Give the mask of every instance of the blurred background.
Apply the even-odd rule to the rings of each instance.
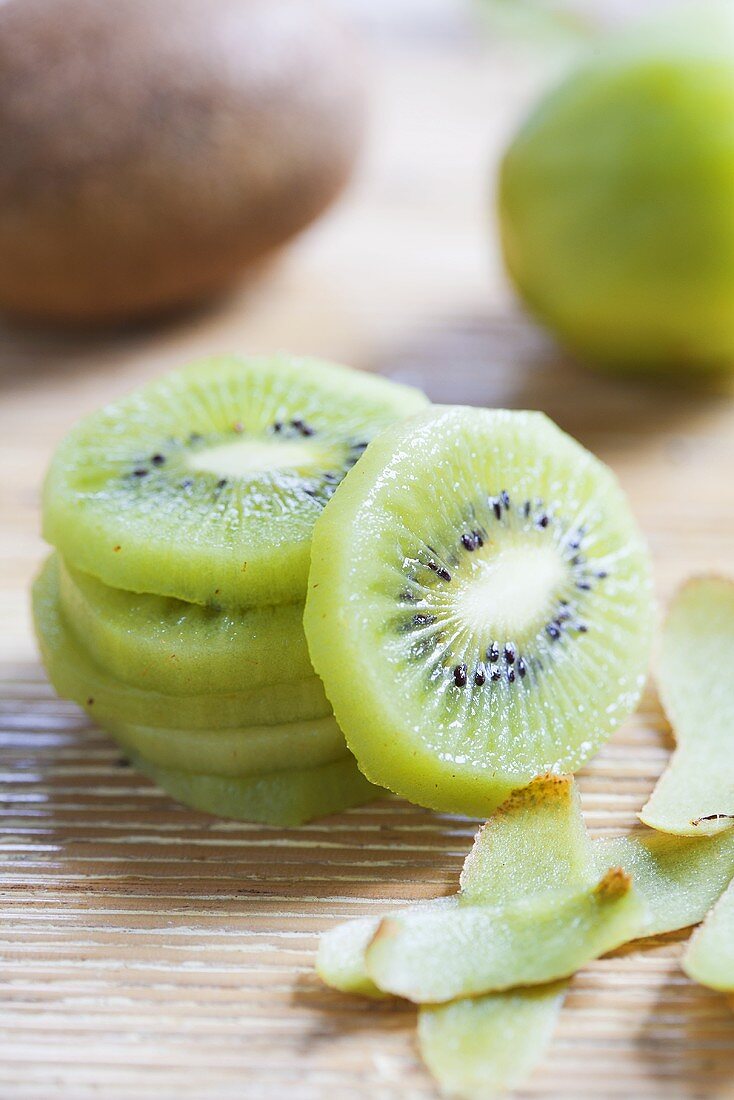
[[[731,466],[733,415],[727,385],[688,390],[591,371],[528,316],[508,278],[498,240],[495,201],[497,164],[531,103],[585,51],[599,49],[606,35],[641,15],[633,0],[334,0],[321,30],[288,36],[285,4],[264,5],[262,39],[225,32],[234,7],[246,16],[251,1],[202,4],[210,27],[224,20],[215,77],[198,61],[208,31],[192,34],[177,2],[115,4],[127,21],[115,28],[111,7],[88,0],[7,0],[0,8],[0,136],[6,164],[0,173],[0,305],[18,296],[0,324],[0,617],[13,628],[0,633],[0,655],[15,662],[35,661],[26,605],[26,588],[42,550],[38,529],[38,490],[53,446],[80,415],[170,368],[211,353],[283,350],[320,355],[419,385],[436,401],[541,408],[613,464],[626,487],[656,553],[661,592],[695,568],[727,568],[734,555],[734,535],[721,520],[734,514],[732,483],[711,473]],[[159,315],[122,302],[119,312],[84,315],[84,303],[103,300],[110,258],[137,242],[150,263],[120,266],[129,290],[145,292],[151,271],[192,279],[192,303],[174,299]],[[198,80],[226,102],[214,143],[206,147],[207,95],[189,100],[185,141],[168,122],[183,86],[188,94]],[[226,180],[247,189],[251,148],[264,150],[259,181],[268,201],[239,223]],[[233,254],[231,267],[198,286],[198,265],[177,248],[190,224],[202,229],[201,256]],[[166,172],[200,142],[211,170],[171,192]],[[155,94],[141,127],[139,101],[158,56],[175,76]],[[146,167],[105,180],[100,163],[164,156],[170,159],[157,174]],[[166,221],[168,205],[183,219],[164,249],[148,245],[145,235]],[[278,229],[251,264],[235,244],[278,222]],[[293,100],[277,73],[292,62],[297,38],[299,74]],[[95,204],[118,221],[91,234],[83,219]],[[158,205],[142,219],[142,234],[130,209],[150,192]],[[79,9],[85,33],[70,32],[56,14]],[[133,95],[125,123],[115,126],[115,97]],[[212,227],[203,216],[212,195],[225,213]],[[680,500],[697,499],[697,521],[684,523]],[[644,15],[673,13],[674,4],[646,3]],[[258,91],[258,79],[271,89],[277,112]],[[86,282],[74,299],[76,276],[84,265]],[[297,157],[289,164],[285,147],[300,140]],[[284,125],[276,154],[268,137]],[[45,156],[57,157],[53,172],[42,163]],[[169,21],[149,18],[158,6]],[[305,163],[304,182],[291,186]],[[118,80],[108,98],[99,90]]]

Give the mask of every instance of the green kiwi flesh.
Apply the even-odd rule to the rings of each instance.
[[[711,835],[734,826],[734,601],[734,581],[717,577],[698,577],[687,582],[672,601],[663,631],[657,674],[657,682],[661,700],[676,737],[676,751],[639,817],[645,824],[664,832],[692,836]]]
[[[194,364],[158,380],[85,418],[70,433],[55,452],[45,483],[43,511],[44,536],[71,565],[114,587],[228,608],[302,601],[305,595],[312,527],[347,470],[355,463],[373,436],[387,425],[427,405],[423,394],[380,378],[322,362],[282,356],[269,358],[221,357]]]
[[[305,623],[311,658],[351,749],[368,778],[424,806],[484,816],[536,775],[577,770],[636,706],[646,677],[653,620],[649,556],[620,487],[608,469],[541,414],[447,407],[434,409],[386,431],[373,442],[326,507],[315,525]]]
[[[255,726],[238,729],[204,730],[164,729],[109,721],[104,726],[127,752],[142,756],[153,765],[184,772],[232,777],[244,777],[293,768],[295,762],[303,769],[344,759],[350,756],[342,734],[333,717],[307,722],[297,722],[276,726]]]
[[[246,692],[270,683],[306,679],[313,676],[303,626],[303,604],[284,604],[231,611],[219,607],[196,605],[171,598],[131,592],[111,587],[59,560],[58,565],[60,608],[65,619],[103,667],[119,680],[135,686],[177,695],[220,692]]]
[[[40,649],[49,678],[59,694],[83,707],[94,720],[105,726],[115,723],[178,729],[209,731],[263,725],[276,726],[287,723],[325,719],[332,713],[319,678],[314,676],[287,684],[272,684],[244,693],[206,693],[191,695],[170,695],[124,684],[99,666],[65,622],[59,605],[58,564],[55,556],[50,556],[33,585],[33,616]]]
[[[196,775],[177,770],[158,767],[138,754],[130,754],[131,763],[176,800],[192,808],[226,818],[276,826],[294,826],[371,801],[383,796],[385,792],[373,786],[360,772],[351,756],[331,763],[298,770],[284,770],[247,778],[230,778],[206,774]]]

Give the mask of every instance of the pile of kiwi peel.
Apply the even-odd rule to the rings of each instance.
[[[716,762],[727,756],[734,711],[734,684],[725,676],[705,719],[685,698],[680,672],[692,652],[707,660],[709,636],[725,662],[734,645],[734,582],[718,577],[700,577],[688,582],[674,598],[663,631],[658,680],[661,696],[692,775],[692,794],[675,820],[670,792],[678,786],[680,764],[675,755],[649,803],[660,813],[660,827],[639,829],[623,836],[591,840],[585,828],[578,791],[572,776],[544,775],[510,796],[480,830],[465,861],[457,895],[419,903],[396,913],[337,926],[322,936],[315,968],[324,982],[341,991],[369,997],[402,996],[418,1004],[418,1045],[425,1063],[445,1095],[474,1100],[521,1086],[540,1062],[551,1041],[577,955],[589,960],[602,953],[604,938],[635,941],[700,924],[683,952],[682,967],[691,979],[725,993],[734,993],[734,824],[730,809],[731,785],[726,776],[718,783]],[[710,804],[721,808],[712,814],[702,812]]]

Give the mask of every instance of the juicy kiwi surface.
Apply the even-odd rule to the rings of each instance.
[[[540,413],[440,407],[384,432],[371,446],[328,505],[315,527],[305,622],[311,656],[350,747],[368,778],[422,805],[480,815],[498,805],[509,792],[544,772],[575,771],[603,742],[638,702],[647,670],[653,617],[649,557],[620,487],[608,469]]]
[[[141,755],[153,765],[185,772],[235,777],[243,777],[270,773],[279,769],[308,768],[346,758],[350,755],[343,736],[334,719],[329,717],[312,721],[296,722],[275,726],[256,726],[208,731],[204,730],[165,729],[112,721],[105,725],[126,751]]]
[[[46,562],[33,586],[33,612],[36,631],[45,667],[53,685],[60,695],[80,705],[100,724],[108,726],[112,723],[208,731],[246,726],[276,725],[326,718],[332,713],[320,680],[315,676],[289,683],[266,685],[249,692],[229,692],[173,695],[131,686],[117,679],[99,665],[65,621],[60,608],[57,557],[52,555]]]
[[[334,762],[300,770],[285,770],[248,778],[228,778],[206,774],[195,775],[179,770],[159,768],[138,754],[133,754],[130,761],[174,798],[188,806],[223,817],[278,826],[291,826],[362,804],[382,796],[385,792],[372,785],[362,774],[351,756]]]
[[[354,465],[373,436],[387,425],[419,409],[428,402],[420,392],[366,374],[308,359],[223,357],[200,362],[173,373],[96,412],[79,423],[57,449],[47,477],[44,494],[44,535],[72,565],[112,586],[205,604],[232,607],[300,601],[305,594],[312,527],[347,470]]]
[[[303,603],[283,604],[231,611],[181,601],[173,598],[134,593],[112,587],[58,560],[60,606],[65,619],[99,663],[119,679],[135,686],[176,694],[245,692],[269,683],[293,681],[313,676],[303,628]]]

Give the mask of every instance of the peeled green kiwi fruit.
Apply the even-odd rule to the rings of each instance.
[[[220,358],[197,363],[158,380],[80,421],[57,449],[46,480],[43,511],[45,537],[73,567],[115,587],[228,609],[300,601],[305,597],[312,527],[343,477],[378,431],[428,404],[422,393],[379,378],[316,361],[282,356],[270,358]]]
[[[175,695],[135,687],[116,678],[98,664],[64,620],[59,606],[58,561],[53,555],[44,565],[33,586],[33,608],[36,631],[45,667],[52,683],[61,696],[73,700],[104,726],[115,723],[189,730],[237,729],[243,726],[279,725],[287,723],[312,721],[329,717],[331,710],[320,680],[314,675],[306,679],[263,686],[250,692],[230,692]]]
[[[158,767],[139,755],[131,754],[131,762],[174,798],[190,807],[223,817],[280,826],[298,825],[315,818],[338,812],[383,796],[385,792],[371,785],[358,769],[352,757],[308,768],[281,771],[244,778],[229,778],[212,775],[194,775],[183,771]]]
[[[178,307],[213,295],[255,266],[322,212],[347,181],[362,137],[362,82],[354,42],[315,0],[124,0],[24,0],[0,5],[0,283],[0,308],[28,318],[70,323],[117,322]]]
[[[64,617],[101,665],[122,681],[151,690],[178,695],[220,692],[247,692],[268,683],[297,681],[313,676],[303,628],[303,603],[285,604],[238,610],[193,604],[167,597],[133,593],[111,587],[59,560],[58,567],[60,605]]]
[[[539,101],[510,144],[501,163],[498,186],[501,238],[507,268],[527,306],[574,351],[609,370],[695,376],[734,369],[734,223],[734,19],[730,4],[690,4],[682,15],[640,25],[595,45],[581,63]]]
[[[479,815],[488,813],[512,791],[544,773],[577,770],[636,706],[647,673],[653,616],[649,556],[621,489],[611,471],[541,414],[444,406],[384,431],[370,446],[324,510],[314,529],[305,625],[311,656],[340,726],[364,773],[373,781],[425,806]]]

